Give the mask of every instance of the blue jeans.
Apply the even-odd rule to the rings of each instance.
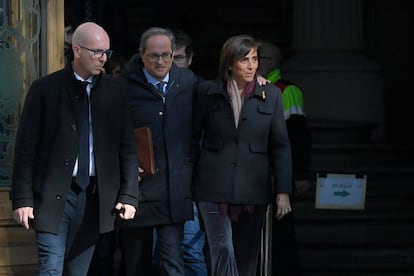
[[[36,236],[38,248],[38,259],[39,267],[38,276],[49,275],[62,275],[65,269],[65,275],[72,276],[86,276],[91,258],[93,254],[95,244],[95,240],[90,238],[95,236],[98,230],[97,228],[84,225],[82,223],[84,215],[89,215],[94,211],[87,207],[86,198],[86,191],[83,191],[78,194],[70,189],[68,193],[67,199],[59,227],[58,234],[37,231]],[[97,226],[97,220],[92,218],[89,221]],[[82,235],[77,235],[78,231],[81,231]],[[95,212],[94,216],[98,217]],[[87,231],[83,230],[87,227]],[[91,204],[94,204],[94,199]]]
[[[200,226],[199,215],[197,207],[193,201],[194,220],[186,221],[184,225],[184,238],[182,243],[184,263],[185,267],[186,276],[207,276],[207,269],[204,255],[205,235],[204,231]]]
[[[184,237],[182,243],[183,258],[184,262],[185,274],[187,276],[208,276],[207,268],[204,255],[205,235],[204,231],[201,229],[198,214],[198,210],[196,206],[195,202],[193,202],[194,220],[186,221],[184,225]],[[153,262],[156,267],[158,263],[157,234],[154,228],[154,237],[153,256],[154,254]]]

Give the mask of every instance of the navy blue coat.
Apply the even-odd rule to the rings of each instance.
[[[209,81],[200,84],[200,92],[197,98],[195,109],[196,113],[194,122],[196,139],[203,137],[201,141],[201,149],[195,171],[195,196],[197,200],[219,202],[234,204],[264,205],[275,201],[274,193],[292,193],[292,173],[290,145],[283,112],[282,100],[280,89],[271,84],[261,86],[256,83],[253,93],[250,98],[245,101],[242,107],[238,128],[235,127],[234,118],[229,97],[222,82],[218,81]]]
[[[27,96],[23,112],[20,119],[16,139],[11,198],[14,209],[21,207],[34,207],[34,226],[36,230],[57,233],[69,189],[71,185],[73,169],[78,154],[80,127],[80,115],[82,111],[82,104],[85,94],[77,82],[70,63],[64,69],[34,81]],[[117,201],[137,206],[138,202],[137,160],[135,141],[132,129],[132,123],[125,91],[121,91],[113,79],[106,75],[100,75],[97,79],[90,95],[94,149],[94,153],[99,202],[99,210],[100,232],[107,232],[114,228],[115,213],[114,208]]]
[[[191,149],[192,105],[194,90],[198,88],[196,78],[191,70],[179,68],[173,64],[169,74],[169,81],[167,85],[167,93],[165,97],[148,82],[143,72],[143,64],[137,54],[128,64],[127,69],[121,77],[126,83],[129,94],[129,101],[132,112],[135,127],[141,127],[146,126],[151,128],[153,137],[155,164],[156,170],[155,175],[143,178],[140,183],[139,200],[139,209],[134,220],[120,221],[120,226],[132,226],[136,227],[147,226],[152,226],[182,222],[193,218],[191,187],[192,170]]]

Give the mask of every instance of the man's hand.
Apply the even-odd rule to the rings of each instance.
[[[268,83],[270,83],[270,80],[265,79],[263,76],[259,75],[257,75],[257,79],[256,77],[258,84],[259,82],[259,85],[263,86],[267,84]]]
[[[31,228],[30,227],[29,222],[30,219],[34,219],[33,208],[34,207],[22,207],[14,210],[13,214],[15,221],[19,223],[24,227],[27,229]]]
[[[276,214],[276,218],[280,220],[281,219],[287,214],[292,211],[290,204],[289,195],[286,193],[278,193],[276,197],[276,203],[277,209]]]
[[[120,218],[126,220],[135,218],[134,217],[136,212],[136,208],[134,206],[127,204],[125,204],[118,202],[115,207],[116,210],[118,211]]]

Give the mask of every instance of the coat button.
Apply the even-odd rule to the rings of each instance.
[[[70,161],[71,160],[68,159],[64,160],[64,164],[65,166],[69,166],[70,162]]]
[[[236,167],[237,165],[237,163],[235,162],[231,164],[232,167]]]
[[[56,194],[56,198],[57,200],[61,200],[62,198],[62,194]]]
[[[76,124],[72,124],[71,128],[72,128],[73,131],[76,131],[77,129]]]
[[[159,113],[160,116],[163,116],[163,112],[161,110]]]

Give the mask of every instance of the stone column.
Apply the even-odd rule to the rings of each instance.
[[[349,126],[376,126],[370,138],[376,140],[382,139],[384,135],[384,109],[383,84],[378,65],[364,57],[363,53],[364,47],[362,13],[362,0],[294,0],[293,29],[293,35],[291,48],[294,54],[283,65],[284,77],[296,83],[304,92],[305,110],[311,124],[331,126],[333,125],[339,128]]]

